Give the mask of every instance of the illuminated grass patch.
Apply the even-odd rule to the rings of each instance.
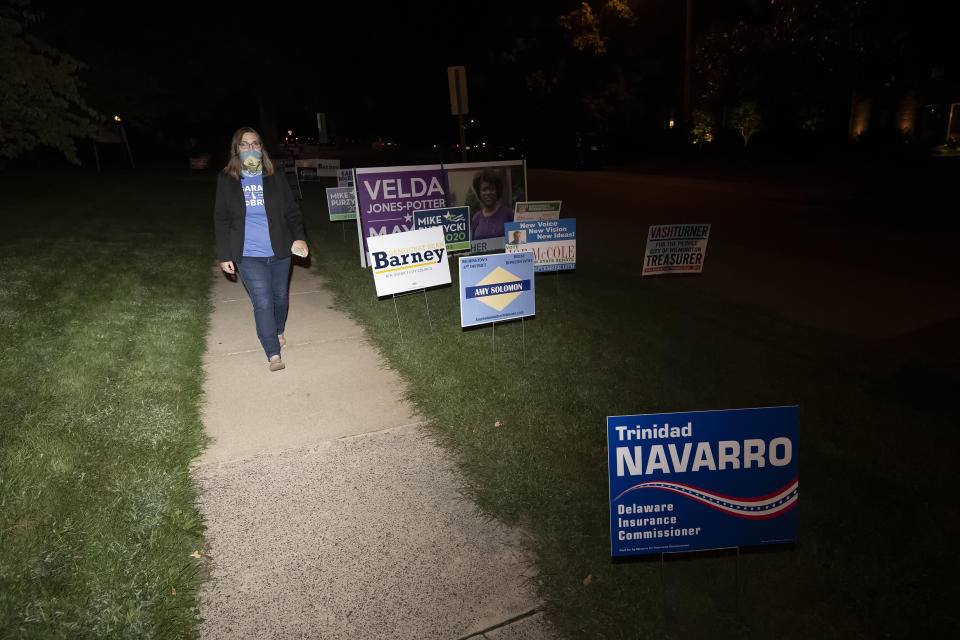
[[[314,259],[336,293],[338,304],[364,325],[372,339],[410,384],[410,398],[432,424],[432,433],[454,453],[468,479],[470,496],[487,514],[529,530],[539,572],[535,585],[546,601],[549,617],[573,638],[818,638],[938,636],[959,625],[952,612],[957,564],[952,548],[958,509],[950,501],[931,504],[954,481],[955,413],[944,404],[925,402],[928,379],[944,390],[957,388],[957,374],[912,359],[907,353],[808,330],[757,310],[727,303],[681,278],[647,279],[582,259],[575,273],[537,275],[537,318],[496,326],[460,329],[455,261],[453,286],[428,291],[429,318],[422,293],[398,298],[402,340],[392,300],[377,301],[370,272],[359,267],[355,230],[349,226],[346,241],[318,206],[307,205]],[[730,551],[668,557],[662,566],[658,556],[616,563],[610,560],[605,428],[607,415],[789,405],[800,405],[800,543],[788,549]],[[306,203],[323,200],[306,189]]]
[[[211,205],[210,179],[146,172],[113,176],[75,173],[52,176],[3,176],[4,204],[0,224],[0,478],[0,637],[50,638],[103,637],[169,638],[193,636],[198,568],[189,554],[202,546],[202,528],[187,467],[205,443],[198,413],[202,390],[201,360],[209,310],[208,295],[212,248],[209,214]]]

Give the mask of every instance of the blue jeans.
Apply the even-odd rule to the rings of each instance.
[[[244,257],[241,262],[236,264],[239,275],[247,291],[253,305],[257,334],[268,359],[281,353],[278,335],[284,333],[289,303],[288,287],[291,258],[280,259],[273,257]]]

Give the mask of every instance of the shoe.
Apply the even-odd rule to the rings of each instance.
[[[273,356],[269,361],[269,367],[270,371],[276,371],[281,370],[285,368],[285,363],[281,360],[280,356]]]
[[[278,338],[279,344],[281,348],[285,346],[286,345],[286,341],[284,335],[285,334],[278,334]]]

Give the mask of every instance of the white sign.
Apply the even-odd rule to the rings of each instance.
[[[465,69],[463,66],[452,66],[448,68],[448,81],[452,115],[462,115],[469,113]]]
[[[418,230],[395,233],[367,238],[371,267],[378,297],[450,283],[451,278],[443,228],[438,226]]]
[[[338,183],[338,187],[347,187],[354,188],[354,177],[352,169],[338,169],[337,175]]]
[[[555,220],[559,219],[562,201],[528,201],[524,202],[516,202],[515,209],[514,222],[542,220]]]
[[[670,273],[701,273],[710,230],[710,224],[674,224],[672,225],[653,225],[649,227],[642,272],[642,276]]]
[[[305,158],[296,160],[297,171],[301,181],[311,181],[318,180],[322,177],[330,177],[337,178],[340,167],[340,159]]]

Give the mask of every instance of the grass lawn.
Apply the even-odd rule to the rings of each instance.
[[[455,453],[468,479],[470,496],[488,514],[531,531],[539,575],[535,585],[546,601],[549,617],[572,638],[817,638],[948,636],[957,631],[958,571],[953,547],[959,518],[955,502],[941,499],[955,481],[956,413],[947,403],[960,378],[954,373],[902,352],[800,327],[755,309],[736,306],[699,289],[689,278],[641,278],[606,265],[580,261],[577,272],[537,276],[537,318],[497,326],[495,342],[490,328],[460,329],[455,267],[453,286],[429,291],[429,319],[422,293],[396,299],[403,331],[401,341],[392,299],[377,301],[370,272],[359,267],[355,229],[326,223],[321,190],[307,187],[305,206],[315,261],[336,292],[338,304],[362,323],[393,366],[410,382],[410,397],[432,424],[432,432]],[[786,548],[713,552],[612,562],[610,558],[605,435],[606,415],[785,405],[800,405],[800,543]]]
[[[198,414],[202,390],[202,358],[209,307],[208,296],[212,261],[212,177],[149,171],[96,174],[89,171],[45,175],[8,173],[0,177],[4,196],[0,216],[0,638],[155,638],[190,637],[195,623],[195,594],[200,578],[190,554],[204,543],[187,464],[201,452],[205,438]]]
[[[337,291],[340,305],[360,320],[394,367],[409,380],[411,397],[458,459],[468,478],[470,495],[487,513],[530,530],[539,570],[536,583],[552,619],[573,638],[715,637],[947,637],[957,632],[958,570],[952,546],[958,529],[957,506],[948,499],[955,478],[956,414],[948,404],[958,375],[903,353],[805,329],[751,309],[730,305],[680,278],[642,280],[602,264],[582,262],[576,273],[538,277],[538,317],[497,327],[495,344],[489,328],[461,331],[455,286],[429,291],[431,330],[421,294],[398,299],[404,338],[399,339],[392,300],[377,301],[369,272],[358,268],[356,237],[325,221],[321,189],[307,184],[305,205],[315,261]],[[0,225],[0,637],[191,637],[199,572],[190,553],[204,544],[187,467],[205,443],[199,416],[212,249],[213,176],[139,170],[99,176],[86,172],[39,176],[4,174]],[[612,563],[609,554],[604,417],[611,414],[795,404],[801,405],[801,470],[800,543],[793,548],[709,553]]]

